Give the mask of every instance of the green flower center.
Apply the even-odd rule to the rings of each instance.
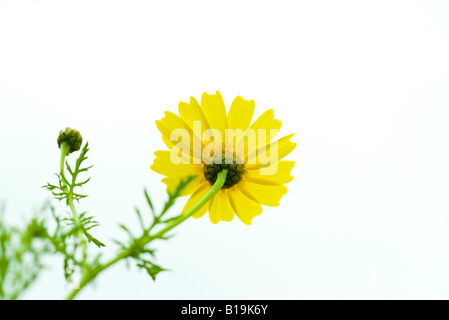
[[[207,180],[213,185],[217,178],[219,172],[224,169],[228,169],[227,178],[222,188],[222,189],[226,189],[231,187],[238,183],[242,176],[244,164],[236,164],[236,160],[234,156],[231,160],[230,156],[226,158],[224,154],[222,154],[220,163],[214,163],[218,161],[215,161],[209,164],[204,163],[204,174]]]

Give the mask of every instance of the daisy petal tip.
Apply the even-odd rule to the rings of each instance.
[[[292,146],[292,150],[293,150],[297,147],[297,143],[295,141]]]
[[[170,111],[165,111],[164,113],[165,117],[163,118],[172,118],[174,115],[174,117],[178,117],[176,114]]]
[[[195,97],[191,96],[189,102],[191,106],[198,106],[199,108],[199,104]]]

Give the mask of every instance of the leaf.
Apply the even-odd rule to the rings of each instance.
[[[139,209],[136,207],[135,206],[135,210],[138,217],[139,223],[142,229],[142,231],[145,231],[145,227],[144,222]]]
[[[148,193],[146,189],[144,189],[144,193],[146,198],[146,200],[150,208],[154,218],[155,216],[156,218],[156,215],[152,202]]]
[[[146,260],[141,260],[141,262],[137,264],[137,266],[143,269],[145,269],[148,274],[153,280],[154,281],[156,280],[156,276],[161,272],[163,271],[167,271],[167,269],[165,269],[155,264],[150,261]]]
[[[74,174],[67,160],[65,162],[67,169],[71,175],[72,177]]]
[[[121,224],[118,226],[123,229],[128,235],[131,238],[129,239],[134,239],[134,237],[130,230],[125,226],[125,225]]]

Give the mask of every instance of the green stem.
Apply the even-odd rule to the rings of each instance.
[[[64,189],[65,192],[69,191],[68,190],[66,182],[65,173],[65,158],[67,157],[70,147],[67,143],[63,143],[61,148],[60,167],[60,173],[62,178],[62,182]]]
[[[74,205],[73,196],[73,190],[69,189],[67,185],[66,181],[68,181],[65,176],[65,159],[67,156],[71,146],[67,143],[63,143],[61,149],[60,170],[60,174],[62,178],[63,190],[67,195],[67,203],[72,213],[76,226],[79,228],[78,235],[81,244],[83,255],[83,265],[86,257],[86,245],[84,237],[81,228],[81,224],[79,216]]]
[[[67,180],[65,176],[65,159],[67,155],[70,148],[70,147],[67,143],[63,143],[62,146],[61,150],[60,169],[60,173],[62,177],[62,180],[64,191],[67,195],[67,204],[68,204],[70,208],[76,223],[78,224],[80,223],[79,218],[79,216],[75,208],[73,201],[73,193],[67,186],[66,182]]]
[[[228,170],[225,169],[218,173],[216,182],[204,197],[200,200],[189,210],[178,218],[173,221],[164,228],[153,235],[144,235],[138,240],[143,247],[155,239],[161,238],[168,232],[192,216],[217,194],[223,186],[226,180]],[[70,300],[74,299],[81,290],[101,272],[123,259],[128,258],[133,252],[133,248],[129,248],[122,252],[105,264],[99,266],[93,270],[88,270],[81,280],[79,285],[79,289],[75,289],[68,295],[67,299]]]

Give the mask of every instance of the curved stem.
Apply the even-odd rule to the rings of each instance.
[[[228,170],[225,169],[218,173],[216,182],[204,197],[200,200],[188,211],[174,220],[164,228],[153,235],[143,235],[139,240],[141,246],[144,246],[156,239],[161,238],[168,232],[186,220],[198,211],[220,191],[226,180]],[[75,289],[68,295],[67,299],[70,300],[74,299],[81,290],[101,272],[123,259],[128,258],[133,252],[132,248],[128,248],[128,249],[120,253],[108,262],[99,266],[93,270],[88,270],[81,280],[79,285],[79,289]]]
[[[165,234],[165,233],[178,225],[190,217],[205,205],[209,201],[220,191],[224,184],[226,180],[228,170],[224,169],[217,175],[217,179],[212,187],[204,197],[189,210],[184,214],[160,231],[150,238],[156,239],[154,238],[159,238]]]

